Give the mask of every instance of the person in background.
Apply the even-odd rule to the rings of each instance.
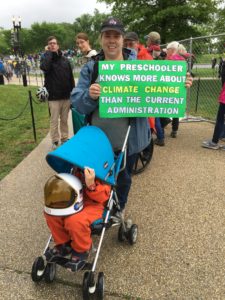
[[[148,51],[152,56],[154,60],[164,60],[166,56],[166,49],[161,49],[160,46],[161,38],[159,33],[155,31],[153,31],[144,37],[147,39],[146,43]]]
[[[76,45],[79,49],[81,51],[82,55],[79,59],[79,64],[82,65],[83,65],[89,61],[91,57],[96,55],[97,54],[96,50],[94,50],[91,48],[88,36],[86,33],[81,32],[77,34],[75,38]]]
[[[70,94],[75,85],[74,79],[72,71],[71,66],[67,58],[63,56],[61,51],[60,51],[58,42],[55,36],[50,36],[47,40],[48,45],[45,48],[45,52],[41,58],[40,68],[44,71],[44,76],[45,80],[44,84],[49,94],[48,100],[50,111],[50,133],[52,141],[52,148],[54,149],[58,146],[61,139],[61,143],[68,141],[68,116],[70,108]],[[58,124],[60,119],[60,125]],[[60,132],[58,131],[60,126]]]
[[[169,60],[179,60],[183,61],[186,59],[180,54],[179,53],[179,44],[177,41],[173,41],[167,45],[167,54],[166,59]],[[170,135],[172,138],[176,138],[177,137],[177,133],[179,126],[179,118],[173,118],[172,121],[172,130]],[[183,50],[184,52],[184,49]]]
[[[136,57],[133,59],[144,60],[153,60],[153,57],[143,45],[139,43],[139,38],[136,32],[127,32],[124,37],[124,45],[126,48],[134,50],[136,54]],[[155,118],[154,127],[157,137],[154,142],[155,144],[159,146],[163,146],[165,145],[164,136],[164,132],[161,126],[160,119],[161,118]],[[154,118],[150,118],[153,119],[154,119]]]
[[[139,38],[136,32],[127,32],[124,37],[124,46],[129,49],[134,49],[136,53],[136,58],[139,60],[153,60],[153,58],[151,54],[149,54],[148,50],[143,46],[145,45],[140,44],[139,39]]]
[[[219,106],[216,120],[216,124],[215,124],[213,136],[211,140],[207,140],[202,142],[202,147],[210,149],[217,150],[221,148],[223,150],[225,150],[225,146],[220,147],[220,146],[218,143],[220,139],[223,139],[224,130],[224,126],[225,108],[225,83],[224,83],[221,91],[219,97]]]

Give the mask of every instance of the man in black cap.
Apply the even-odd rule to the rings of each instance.
[[[84,65],[80,73],[80,77],[77,86],[72,90],[71,97],[72,105],[78,112],[89,116],[90,123],[100,128],[105,132],[109,139],[115,152],[121,151],[127,129],[129,124],[131,125],[130,136],[129,134],[128,142],[127,161],[125,169],[119,173],[117,180],[117,193],[120,203],[121,211],[123,214],[131,184],[131,175],[133,167],[137,157],[137,154],[147,147],[150,141],[151,135],[147,118],[100,118],[99,113],[99,106],[100,86],[97,81],[98,77],[98,68],[97,61],[104,61],[116,60],[118,61],[130,59],[131,52],[129,49],[123,48],[124,38],[124,28],[122,22],[114,17],[111,17],[103,22],[100,32],[101,33],[100,40],[102,49],[98,55],[92,58],[88,63]],[[186,85],[189,86],[192,84],[192,80],[187,80]]]
[[[102,33],[100,37],[102,49],[99,54],[90,61],[82,68],[77,86],[72,92],[71,97],[72,104],[79,113],[91,116],[90,119],[90,123],[102,129],[107,135],[112,145],[115,152],[119,152],[122,148],[123,141],[129,124],[132,126],[128,140],[128,146],[127,163],[125,168],[126,169],[119,173],[117,181],[117,193],[120,203],[121,212],[124,212],[124,210],[131,184],[131,174],[138,153],[144,149],[149,143],[151,134],[148,123],[147,118],[120,118],[108,119],[99,117],[99,107],[98,102],[100,94],[100,85],[96,82],[98,75],[98,69],[96,70],[96,65],[98,61],[106,60],[126,60],[130,59],[131,50],[123,48],[124,38],[124,28],[122,22],[115,18],[111,17],[103,22],[100,33]]]

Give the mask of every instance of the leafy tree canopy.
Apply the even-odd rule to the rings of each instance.
[[[132,0],[99,0],[99,2],[104,2],[112,5],[112,14],[123,20],[127,30],[131,31],[135,31],[142,37],[152,31],[157,31],[161,34],[161,38],[163,43],[175,40],[180,40],[201,35],[201,25],[212,24],[214,15],[217,11],[218,4],[221,3],[221,0],[160,0],[138,0],[140,1]]]

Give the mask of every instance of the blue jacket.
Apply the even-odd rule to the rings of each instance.
[[[89,88],[91,84],[93,69],[96,60],[92,60],[85,64],[81,70],[79,80],[77,86],[72,90],[71,97],[72,106],[76,109],[79,113],[87,115],[91,114],[96,108],[98,105],[98,101],[92,99],[89,95]],[[128,140],[128,156],[133,154],[138,153],[144,149],[149,145],[151,134],[147,118],[131,118],[130,121],[131,129],[130,134]]]

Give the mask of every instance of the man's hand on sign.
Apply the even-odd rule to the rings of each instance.
[[[97,100],[99,98],[100,94],[100,85],[97,83],[95,83],[91,85],[89,89],[89,94],[90,96],[93,100]]]
[[[188,89],[189,88],[191,87],[193,82],[193,78],[191,76],[189,72],[187,72],[185,85]]]

